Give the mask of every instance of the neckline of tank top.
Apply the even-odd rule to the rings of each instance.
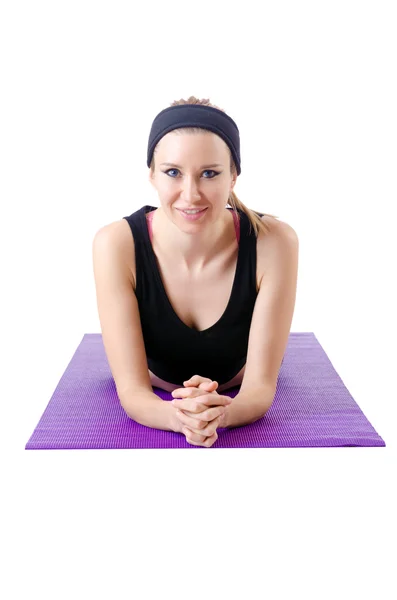
[[[247,238],[243,235],[242,243],[238,244],[238,250],[236,268],[229,300],[224,312],[215,324],[204,330],[197,330],[188,326],[179,317],[175,311],[168,297],[158,268],[157,261],[150,239],[149,232],[147,225],[146,212],[146,208],[154,208],[146,205],[140,210],[141,214],[142,222],[146,224],[144,237],[149,240],[149,256],[152,263],[154,273],[164,299],[169,307],[171,316],[183,329],[187,330],[197,336],[202,336],[213,330],[222,326],[225,319],[231,310],[232,304],[237,293],[238,280],[241,273],[244,251],[248,242]],[[245,232],[245,220],[241,226],[244,227],[243,232]]]
[[[156,208],[157,207],[150,207],[155,209],[146,212],[144,209],[145,218],[149,232],[149,235],[151,243],[153,238],[152,227],[152,222]],[[240,239],[240,218],[232,208],[226,206],[226,209],[232,211],[237,242],[239,245]]]

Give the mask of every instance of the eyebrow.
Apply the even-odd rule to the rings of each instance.
[[[165,163],[161,163],[160,166],[167,166],[179,168],[183,168],[181,166],[174,163],[164,162]],[[202,169],[216,167],[221,167],[224,165],[217,163],[212,163],[214,164],[205,165],[201,167]]]

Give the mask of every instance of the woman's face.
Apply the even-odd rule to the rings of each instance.
[[[220,137],[209,131],[197,134],[183,134],[170,132],[161,139],[156,148],[154,175],[150,174],[148,178],[157,191],[161,205],[165,213],[176,222],[195,224],[220,218],[227,204],[230,193],[234,187],[237,176],[230,173],[230,155],[228,147]],[[203,217],[195,221],[188,221],[180,214],[180,210],[190,208],[207,209]]]

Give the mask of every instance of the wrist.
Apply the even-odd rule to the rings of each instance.
[[[218,427],[221,428],[226,428],[227,426],[229,411],[229,406],[224,406],[224,412],[220,419]]]
[[[167,403],[167,408],[169,411],[169,428],[176,433],[182,433],[182,429],[183,425],[176,415],[176,409],[171,403],[171,401],[163,401]]]

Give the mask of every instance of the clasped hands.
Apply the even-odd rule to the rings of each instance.
[[[226,408],[233,402],[231,397],[220,395],[215,391],[218,386],[218,382],[209,379],[195,374],[192,378],[184,382],[184,388],[175,389],[172,393],[173,398],[172,405],[175,407],[178,426],[178,430],[184,434],[188,443],[201,446],[210,447],[218,439],[217,428],[223,425]]]

